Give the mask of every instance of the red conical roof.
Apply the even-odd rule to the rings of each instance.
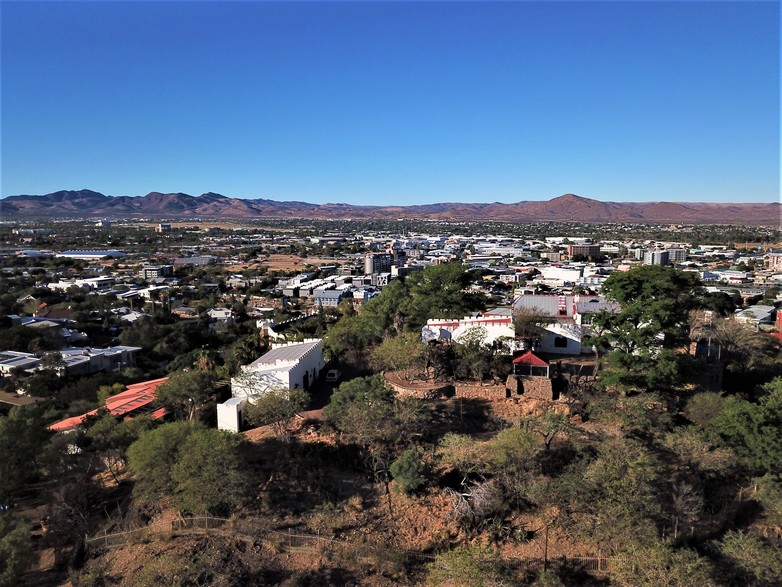
[[[527,351],[522,355],[513,360],[513,364],[525,364],[535,366],[548,366],[548,363],[538,357],[531,351]]]

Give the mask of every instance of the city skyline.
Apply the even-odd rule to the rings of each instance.
[[[143,195],[151,191],[199,194],[212,191],[231,197],[367,205],[546,200],[569,192],[603,201],[775,202],[779,200],[779,4],[775,2],[333,3],[158,3],[6,3],[2,3],[2,197],[86,188],[112,195]]]

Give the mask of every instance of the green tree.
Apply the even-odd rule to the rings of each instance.
[[[438,554],[433,562],[428,565],[427,584],[432,586],[463,587],[498,587],[509,584],[509,578],[507,573],[503,568],[498,554],[486,546],[474,544],[463,546]]]
[[[242,457],[244,438],[224,431],[204,428],[201,424],[189,422],[172,422],[142,433],[128,450],[129,467],[136,477],[133,496],[141,505],[156,505],[163,499],[171,497],[181,511],[196,514],[224,514],[241,503],[246,495],[248,479]]]
[[[420,330],[429,318],[460,318],[485,308],[486,299],[483,294],[466,291],[473,278],[461,263],[447,263],[427,267],[410,275],[405,282],[407,293],[399,307],[400,311],[404,316],[406,328],[413,331]]]
[[[525,429],[536,434],[540,435],[543,440],[546,451],[550,450],[552,444],[557,437],[568,436],[575,433],[576,429],[570,422],[569,418],[565,415],[557,412],[549,411],[545,411],[542,415],[525,419],[522,424]]]
[[[420,448],[410,448],[403,452],[400,457],[393,462],[390,467],[390,472],[393,478],[395,490],[400,493],[411,494],[416,492],[419,488],[425,484],[426,480],[423,474],[424,464],[422,457],[422,452]]]
[[[47,429],[42,418],[41,408],[37,406],[13,407],[7,416],[0,416],[0,505],[7,505],[17,496],[25,484],[35,478],[38,472],[43,448],[51,434]]]
[[[0,587],[14,587],[20,584],[22,577],[33,561],[33,545],[31,540],[29,527],[22,521],[14,519],[9,512],[0,512]]]
[[[614,557],[611,567],[612,584],[625,587],[717,587],[712,577],[713,571],[708,561],[690,549],[675,549],[668,543],[656,540],[645,542],[631,541],[624,546],[619,556]]]
[[[596,334],[588,340],[600,350],[608,353],[607,368],[599,374],[603,385],[625,391],[641,391],[672,388],[682,382],[687,356],[677,351],[689,341],[689,313],[699,305],[702,289],[699,279],[693,274],[666,267],[650,265],[636,267],[627,272],[615,272],[604,283],[602,291],[606,297],[619,303],[622,309],[617,314],[605,311],[596,314],[592,322]]]
[[[515,475],[526,472],[537,464],[535,457],[539,451],[540,443],[534,434],[525,428],[512,427],[502,430],[493,441],[488,444],[487,449],[490,462],[497,470]]]
[[[88,427],[84,436],[86,440],[84,449],[94,454],[98,454],[116,483],[119,483],[119,475],[127,464],[127,451],[130,445],[137,440],[141,433],[152,428],[153,420],[147,416],[142,416],[126,420],[121,420],[104,410],[99,410],[98,414],[88,419]]]
[[[373,336],[379,338],[386,338],[392,334],[401,334],[404,322],[404,318],[401,312],[401,304],[408,294],[406,285],[395,279],[382,289],[380,295],[373,297],[363,306],[359,315],[367,331]]]
[[[420,334],[409,332],[385,340],[371,351],[370,363],[376,370],[392,370],[396,371],[409,381],[420,375],[424,365],[425,344],[421,340]]]
[[[772,587],[782,584],[782,556],[778,546],[769,544],[756,535],[746,532],[730,530],[715,545],[729,567],[729,572],[736,584],[752,585],[759,587]]]
[[[64,381],[54,372],[50,370],[42,370],[36,372],[19,383],[20,387],[28,394],[35,397],[50,398],[56,398],[61,390]]]
[[[454,433],[447,433],[439,442],[436,451],[436,456],[441,464],[453,467],[463,476],[462,485],[466,485],[468,477],[476,473],[487,471],[488,461],[492,458],[489,453],[488,446],[466,435]],[[498,464],[501,468],[505,463],[505,458],[498,449],[495,455]]]
[[[684,415],[691,421],[704,429],[709,429],[714,421],[724,410],[726,401],[724,397],[718,393],[712,392],[704,392],[697,394],[690,398],[684,410]]]
[[[173,494],[175,487],[175,483],[171,475],[172,469],[177,461],[180,449],[184,442],[196,429],[200,429],[200,425],[194,423],[181,421],[165,424],[144,433],[128,448],[127,454],[129,467],[137,479],[133,489],[133,494],[136,501],[145,505],[155,505],[162,499]]]
[[[487,456],[492,468],[496,472],[498,481],[503,487],[505,496],[516,509],[521,509],[523,502],[527,499],[529,489],[535,477],[540,471],[540,462],[537,457],[540,450],[540,441],[535,434],[524,428],[515,427],[502,430],[493,441],[486,446]]]
[[[752,498],[763,506],[764,513],[764,519],[766,524],[774,528],[780,533],[782,533],[782,481],[771,474],[768,474],[754,480],[755,486],[757,490]]]
[[[365,307],[360,314],[346,316],[341,319],[328,330],[324,342],[324,350],[330,358],[338,361],[359,364],[364,360],[364,349],[369,345],[377,340],[373,332],[372,327],[364,317],[370,310]]]
[[[490,350],[485,346],[486,333],[486,329],[482,327],[473,327],[468,330],[461,336],[455,346],[456,354],[455,371],[458,376],[465,377],[470,377],[482,381],[490,369],[492,356]]]
[[[247,405],[246,412],[248,421],[254,426],[271,425],[277,436],[285,440],[289,440],[289,426],[292,419],[309,404],[310,396],[306,391],[298,389],[292,390],[281,389],[272,390],[253,396],[252,401]]]
[[[120,383],[116,383],[111,385],[102,385],[98,387],[97,394],[97,399],[100,406],[104,406],[108,397],[115,395],[125,390],[125,385]]]
[[[212,399],[215,393],[216,379],[214,372],[197,369],[172,373],[167,380],[156,389],[157,401],[166,408],[175,418],[193,420],[198,408],[204,405]]]
[[[379,376],[352,379],[341,384],[334,391],[329,403],[324,409],[324,415],[341,428],[351,428],[350,417],[347,413],[354,404],[373,406],[382,410],[394,402],[394,392],[385,385]]]
[[[531,498],[541,509],[552,513],[552,524],[576,539],[590,541],[602,550],[615,550],[631,540],[649,541],[658,534],[654,521],[660,510],[656,492],[659,465],[650,452],[637,441],[630,439],[610,439],[598,444],[596,458],[583,457],[572,462],[559,476],[538,482],[530,491]]]
[[[735,398],[727,398],[723,412],[714,421],[717,432],[745,461],[750,468],[756,473],[777,472],[782,470],[782,376],[763,386],[764,394],[757,403]]]
[[[324,409],[324,414],[340,431],[346,440],[360,447],[364,467],[374,480],[385,483],[386,494],[390,496],[390,466],[404,448],[422,434],[426,424],[425,412],[421,401],[413,399],[397,400],[393,391],[385,387],[379,376],[353,379],[340,385],[333,394],[330,403]]]
[[[197,428],[194,432],[185,438],[179,449],[176,462],[171,470],[171,478],[174,484],[174,500],[181,511],[194,514],[226,515],[243,503],[247,496],[249,487],[249,477],[241,454],[244,441],[242,436],[221,430]]]

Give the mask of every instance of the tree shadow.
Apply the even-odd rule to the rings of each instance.
[[[375,502],[373,486],[356,466],[358,458],[357,448],[349,446],[337,446],[323,442],[302,442],[295,438],[285,441],[271,437],[255,443],[253,450],[253,468],[257,471],[258,483],[257,505],[262,511],[273,512],[277,515],[303,516],[325,506],[346,502],[355,496],[359,497],[364,507],[374,507]]]

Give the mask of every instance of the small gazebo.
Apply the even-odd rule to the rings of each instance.
[[[524,376],[549,378],[550,374],[550,367],[548,363],[534,354],[530,349],[523,354],[513,360],[513,373],[517,376]]]

